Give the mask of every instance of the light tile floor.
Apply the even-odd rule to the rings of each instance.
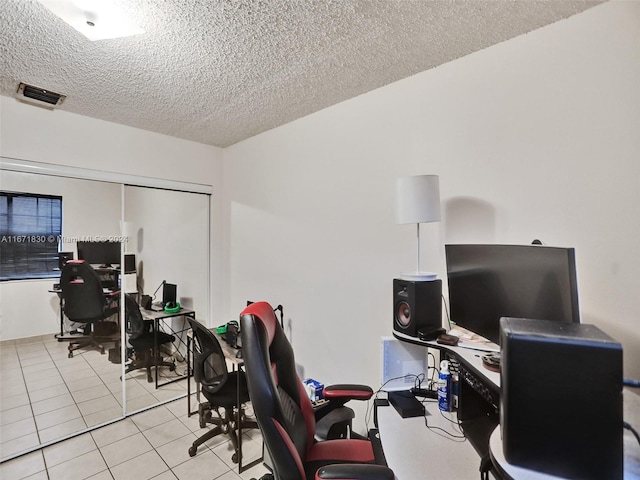
[[[199,447],[196,457],[189,457],[188,450],[192,442],[207,430],[200,428],[197,415],[187,416],[187,398],[182,398],[137,414],[117,422],[0,464],[0,479],[5,480],[58,480],[135,480],[230,480],[258,478],[268,471],[261,463],[238,476],[237,465],[231,461],[232,446],[226,435],[220,435]],[[7,457],[38,444],[103,422],[122,414],[120,368],[109,363],[104,355],[94,351],[68,360],[64,343],[46,341],[9,346],[4,343],[0,349],[0,394],[1,457]],[[186,392],[180,381],[159,392],[146,382],[146,374],[142,371],[127,381],[127,403],[130,408],[144,407],[151,401],[163,400]],[[263,449],[259,430],[248,430],[243,436],[244,464],[259,457]]]

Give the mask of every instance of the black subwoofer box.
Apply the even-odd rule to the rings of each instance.
[[[394,330],[416,338],[420,330],[424,331],[428,336],[428,332],[434,332],[434,338],[441,332],[442,322],[441,298],[442,292],[442,281],[438,279],[430,281],[412,281],[400,279],[393,279],[394,321],[393,326]]]
[[[526,319],[502,318],[500,322],[501,371],[500,424],[504,456],[511,464],[567,478],[615,480],[623,477],[622,346],[596,327],[592,325]]]

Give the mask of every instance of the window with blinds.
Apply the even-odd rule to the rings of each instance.
[[[0,281],[23,279],[51,278],[60,276],[58,268],[58,241],[62,233],[62,196],[56,196],[0,191]]]

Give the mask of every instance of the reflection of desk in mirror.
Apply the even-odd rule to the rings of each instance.
[[[140,308],[144,320],[154,322],[153,328],[154,334],[154,357],[156,356],[158,347],[157,334],[162,323],[164,331],[172,334],[175,338],[174,344],[177,353],[180,353],[180,348],[181,344],[188,351],[187,339],[185,337],[189,329],[188,322],[184,321],[183,325],[176,329],[167,320],[179,317],[190,317],[195,319],[195,311],[183,308],[174,313],[168,313],[164,311],[153,311]],[[186,375],[181,375],[160,384],[159,383],[158,369],[155,367],[155,387],[166,385],[189,377],[189,373],[187,369]]]

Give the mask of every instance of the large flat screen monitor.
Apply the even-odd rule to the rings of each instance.
[[[78,258],[85,261],[90,264],[105,267],[110,267],[114,265],[120,264],[121,258],[121,244],[118,242],[102,241],[77,241]]]
[[[445,246],[451,319],[453,323],[487,338],[495,343],[499,343],[499,322],[501,317],[512,317],[580,323],[577,280],[574,249],[533,245],[501,245],[455,244]]]

